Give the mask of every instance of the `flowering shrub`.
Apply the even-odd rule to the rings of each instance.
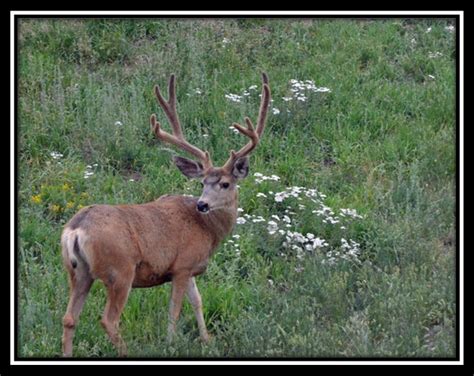
[[[79,192],[76,187],[67,182],[63,183],[55,184],[42,184],[40,187],[39,192],[31,196],[31,202],[36,206],[40,207],[48,213],[52,217],[55,219],[60,219],[63,215],[66,217],[71,215],[78,210],[87,205],[90,198],[88,192]]]
[[[91,178],[94,175],[98,165],[97,163],[85,166],[81,164],[74,167],[70,167],[66,168],[60,161],[63,156],[61,153],[54,151],[49,154],[53,160],[45,162],[47,166],[57,166],[62,172],[56,175],[60,179],[48,179],[35,189],[36,192],[30,196],[30,201],[35,207],[40,208],[50,217],[56,220],[63,218],[68,218],[78,210],[90,204],[90,198],[89,193],[83,191],[85,182],[82,184],[80,177],[86,180]]]
[[[88,165],[86,166],[86,170],[84,172],[84,179],[87,179],[94,175],[94,171],[93,171],[98,165],[99,164],[95,163],[92,165]]]
[[[287,114],[291,112],[288,106],[290,101],[301,102],[305,102],[308,100],[311,93],[328,93],[332,91],[326,87],[317,87],[313,80],[308,80],[302,81],[294,79],[289,80],[290,85],[288,91],[290,94],[281,98],[283,100],[282,104],[286,109]],[[247,98],[251,98],[252,94],[257,92],[257,85],[253,85],[246,89],[242,89],[240,94],[231,93],[225,94],[225,98],[231,102],[236,103],[240,103]],[[272,98],[271,102],[271,106],[270,110],[273,115],[278,115],[282,112],[280,109],[274,106],[274,101]],[[238,133],[233,127],[229,127],[233,132]]]
[[[280,257],[295,257],[298,261],[311,254],[317,254],[323,257],[322,262],[331,265],[344,261],[359,264],[361,252],[359,243],[352,239],[346,240],[347,235],[353,222],[364,219],[355,209],[343,208],[336,211],[324,203],[327,196],[315,189],[299,186],[286,187],[282,190],[277,190],[280,179],[277,175],[266,176],[256,171],[253,176],[256,184],[260,185],[266,182],[275,185],[275,191],[259,192],[255,194],[256,199],[261,200],[265,203],[269,214],[265,217],[261,215],[245,213],[245,209],[239,208],[236,231],[239,232],[241,226],[250,224],[252,228],[256,228],[255,233],[268,235],[278,246]],[[225,243],[240,251],[239,241],[240,235],[236,234]],[[301,227],[314,226],[313,232],[302,233]],[[333,234],[326,239],[314,234]],[[300,218],[307,218],[309,214],[310,220],[301,222]]]
[[[290,90],[293,95],[281,98],[286,102],[290,101],[294,99],[304,102],[308,99],[308,94],[312,92],[330,92],[331,90],[326,87],[317,87],[314,82],[315,81],[310,80],[300,81],[293,78],[290,82],[291,86]]]

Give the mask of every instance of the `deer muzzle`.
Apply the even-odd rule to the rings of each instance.
[[[198,201],[196,206],[198,211],[202,213],[206,213],[209,212],[209,204],[203,201]]]

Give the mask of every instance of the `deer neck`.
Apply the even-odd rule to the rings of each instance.
[[[238,205],[238,197],[236,192],[235,200],[229,205],[225,207],[213,210],[212,210],[207,214],[201,216],[208,229],[214,236],[216,246],[228,235],[230,234],[236,222],[237,217],[238,213],[237,211]]]

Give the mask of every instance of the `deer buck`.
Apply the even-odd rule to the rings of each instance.
[[[170,76],[168,89],[170,98],[166,101],[156,85],[154,89],[156,97],[172,128],[172,134],[163,130],[155,115],[151,115],[150,121],[153,132],[159,140],[174,145],[194,156],[198,160],[192,160],[177,156],[173,158],[175,164],[184,175],[190,178],[200,178],[204,186],[200,198],[178,195],[165,195],[150,203],[131,205],[93,205],[83,208],[66,224],[61,237],[63,261],[69,275],[70,298],[63,322],[62,350],[65,357],[72,357],[72,343],[76,324],[88,293],[94,280],[99,279],[105,284],[107,291],[107,300],[101,323],[120,356],[126,356],[127,352],[125,343],[119,333],[119,320],[131,288],[151,287],[172,281],[172,290],[169,308],[168,341],[173,339],[184,296],[186,293],[193,308],[197,321],[201,339],[207,343],[209,338],[203,315],[201,298],[194,277],[203,273],[207,266],[209,258],[223,239],[231,232],[236,222],[238,205],[237,182],[247,176],[249,169],[249,155],[259,143],[264,130],[270,99],[268,76],[262,73],[263,85],[256,130],[249,118],[245,118],[246,128],[234,122],[233,127],[251,140],[237,152],[231,150],[229,158],[222,167],[214,167],[208,152],[204,151],[189,143],[184,137],[176,109],[175,75]]]

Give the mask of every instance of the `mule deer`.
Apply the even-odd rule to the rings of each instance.
[[[64,356],[71,357],[74,330],[87,295],[94,280],[101,279],[107,288],[107,301],[101,323],[121,357],[126,355],[126,346],[119,333],[119,319],[132,287],[151,287],[172,281],[172,289],[169,310],[168,340],[172,340],[176,330],[176,324],[182,305],[184,294],[188,296],[196,317],[201,339],[208,342],[209,337],[204,320],[201,299],[194,277],[203,273],[207,266],[209,258],[223,238],[229,234],[236,223],[238,204],[237,181],[247,176],[249,169],[248,155],[258,145],[264,130],[270,98],[270,92],[267,74],[262,73],[263,85],[256,130],[249,118],[245,118],[246,128],[234,122],[234,128],[251,140],[237,152],[232,150],[229,158],[222,167],[213,167],[209,153],[189,143],[184,137],[176,109],[175,75],[171,75],[168,87],[169,99],[165,100],[157,85],[154,89],[156,97],[172,128],[172,135],[162,129],[154,113],[149,120],[153,131],[159,140],[174,145],[195,157],[197,161],[174,156],[174,163],[186,177],[202,179],[203,189],[200,198],[175,195],[165,195],[152,202],[138,205],[93,205],[83,208],[66,224],[61,237],[63,260],[69,275],[70,297],[63,323],[62,351]]]

